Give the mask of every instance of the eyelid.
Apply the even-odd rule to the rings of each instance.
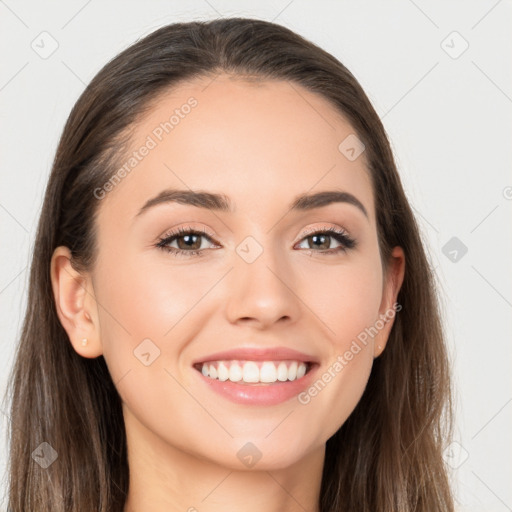
[[[170,237],[175,237],[183,234],[184,233],[196,232],[197,233],[203,235],[218,244],[218,243],[215,239],[215,235],[211,232],[207,230],[204,226],[200,228],[194,227],[190,225],[181,226],[176,228],[172,228],[167,230],[161,235],[156,239],[161,240],[166,239]]]
[[[302,231],[298,241],[302,240],[302,239],[311,235],[319,232],[330,231],[334,231],[345,236],[350,237],[349,231],[343,227],[332,225],[323,225],[317,227],[311,228],[307,228],[303,233]]]

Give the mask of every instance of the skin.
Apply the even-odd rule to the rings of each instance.
[[[103,355],[123,402],[130,466],[130,488],[125,511],[296,511],[317,511],[326,442],[351,414],[364,391],[374,359],[383,351],[394,320],[390,320],[323,389],[304,406],[296,398],[268,407],[235,404],[207,389],[191,365],[192,361],[217,351],[241,347],[290,347],[315,356],[320,362],[319,376],[349,349],[356,337],[392,308],[403,280],[405,261],[401,247],[394,248],[386,276],[383,272],[378,245],[374,200],[364,153],[352,162],[338,150],[339,143],[355,131],[324,98],[287,82],[255,82],[225,75],[186,83],[162,96],[134,131],[132,151],[140,147],[156,127],[193,95],[199,103],[100,203],[98,220],[99,258],[91,272],[79,274],[71,266],[69,249],[60,246],[53,254],[51,276],[59,317],[76,352],[87,359]],[[133,219],[144,203],[168,187],[225,193],[235,205],[234,213],[214,211],[176,203],[159,204]],[[213,239],[201,238],[203,255],[177,257],[154,245],[174,227],[206,229]],[[356,196],[367,209],[368,218],[352,204],[336,203],[309,211],[289,212],[287,207],[298,194],[340,189]],[[356,247],[336,254],[322,254],[322,249],[341,246],[333,237],[320,247],[308,242],[307,230],[327,227],[343,228],[357,243]],[[250,235],[263,247],[262,255],[249,265],[235,250]],[[160,349],[160,355],[147,367],[132,352],[147,337]],[[236,454],[248,441],[254,444],[263,456],[251,469],[243,465]],[[185,248],[175,239],[171,246]]]

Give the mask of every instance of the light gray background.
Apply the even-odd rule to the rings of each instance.
[[[236,15],[276,21],[292,29],[334,54],[355,74],[372,101],[390,136],[404,186],[419,220],[423,235],[440,280],[442,305],[445,310],[448,340],[453,360],[457,410],[456,443],[446,455],[462,512],[512,510],[512,408],[511,363],[512,359],[511,212],[512,207],[511,144],[512,73],[511,2],[506,0],[472,1],[305,1],[299,0],[263,1],[256,7],[247,1],[198,0],[189,2],[161,1],[153,2],[80,0],[47,2],[0,0],[0,41],[3,55],[0,71],[1,180],[0,197],[0,330],[0,392],[4,391],[26,305],[29,261],[45,186],[60,133],[75,100],[102,65],[136,39],[167,23]],[[0,473],[5,475],[8,410],[1,410]],[[454,236],[467,247],[466,255],[451,253],[443,248]],[[51,50],[52,38],[59,44],[55,52],[44,60],[31,46]],[[0,500],[0,510],[7,508]]]

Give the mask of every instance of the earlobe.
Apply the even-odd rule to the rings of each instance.
[[[97,320],[97,308],[91,281],[88,275],[80,274],[71,264],[71,253],[68,247],[60,246],[54,250],[51,262],[51,277],[53,293],[58,317],[70,340],[76,352],[85,358],[95,358],[102,354],[102,349],[99,336],[99,324]],[[86,339],[87,343],[82,342]]]
[[[391,254],[387,275],[383,288],[383,293],[381,305],[379,311],[379,322],[380,329],[374,340],[374,358],[379,357],[385,349],[396,315],[402,306],[397,303],[397,298],[403,282],[405,274],[405,257],[403,249],[399,246],[395,246]]]

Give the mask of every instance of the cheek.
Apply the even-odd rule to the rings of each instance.
[[[309,304],[327,328],[323,329],[324,337],[322,343],[326,359],[324,365],[312,386],[299,397],[299,401],[308,412],[308,417],[317,419],[325,435],[332,436],[351,414],[364,392],[373,364],[373,347],[371,329],[379,317],[379,308],[382,297],[382,276],[380,262],[376,257],[367,260],[361,259],[351,265],[333,266],[315,274],[315,286],[308,287]]]
[[[209,279],[203,279],[198,274],[175,267],[147,262],[141,257],[137,260],[126,257],[118,263],[110,264],[106,261],[103,269],[98,269],[99,300],[109,312],[103,316],[107,324],[117,323],[117,328],[124,327],[125,339],[128,330],[133,343],[142,338],[152,338],[160,340],[190,311],[209,287]]]
[[[315,380],[298,398],[311,422],[317,425],[313,428],[323,434],[323,441],[332,436],[349,417],[357,405],[365,389],[372,369],[374,352],[372,337],[368,333],[378,317],[378,307],[380,303],[380,283],[378,276],[368,273],[363,275],[344,276],[342,289],[338,292],[332,289],[331,301],[326,303],[321,318],[329,327],[322,343],[326,359]]]
[[[309,285],[305,287],[307,299],[307,303],[327,328],[324,332],[339,351],[344,351],[347,344],[376,321],[382,297],[382,275],[379,261],[374,258],[355,258],[350,264],[320,268],[315,273]]]
[[[113,381],[123,402],[141,422],[151,429],[151,422],[158,418],[164,432],[165,426],[175,424],[177,431],[187,426],[176,424],[175,407],[183,409],[193,408],[195,404],[173,377],[181,381],[182,377],[175,371],[176,363],[193,332],[195,306],[211,285],[209,280],[196,282],[195,276],[176,267],[172,268],[165,265],[145,264],[144,258],[134,259],[125,254],[119,261],[109,261],[105,257],[97,271],[99,313],[103,354]],[[200,407],[192,412],[199,417]]]
[[[130,372],[130,381],[135,382],[138,389],[151,389],[151,395],[156,401],[158,393],[154,391],[162,388],[162,379],[166,382],[171,380],[166,371],[178,367],[183,351],[200,330],[204,320],[212,306],[206,297],[209,291],[219,278],[218,271],[205,266],[187,267],[165,259],[175,257],[163,254],[156,262],[154,256],[145,258],[125,252],[122,258],[110,259],[106,250],[105,256],[96,270],[95,289],[98,301],[103,354],[115,383]],[[127,382],[123,381],[127,390]],[[222,307],[217,303],[216,308]]]

